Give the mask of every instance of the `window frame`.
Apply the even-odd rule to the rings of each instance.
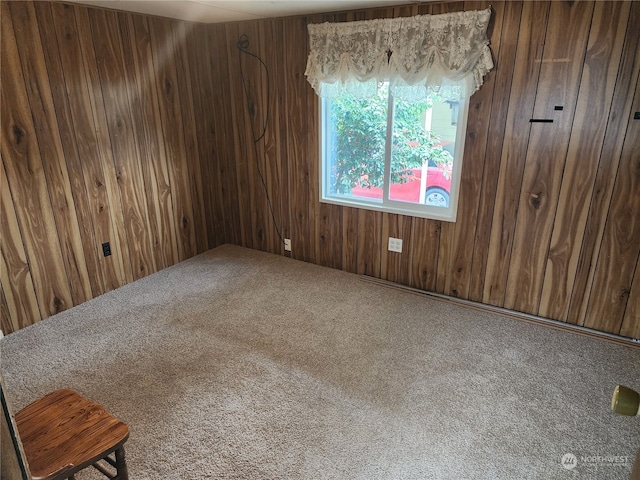
[[[394,108],[393,96],[389,92],[389,104],[387,112],[387,131],[385,145],[385,169],[382,201],[370,200],[339,195],[332,195],[328,192],[330,183],[328,163],[325,158],[325,152],[326,142],[324,133],[328,125],[327,104],[331,99],[317,97],[319,102],[319,117],[318,126],[320,163],[319,176],[319,184],[320,202],[324,203],[409,216],[452,222],[456,222],[460,188],[468,115],[468,111],[470,100],[464,96],[460,99],[458,124],[456,126],[455,152],[452,171],[451,186],[449,194],[449,207],[442,207],[416,204],[388,199],[390,184],[389,180],[391,165],[391,145],[389,138],[391,134]]]

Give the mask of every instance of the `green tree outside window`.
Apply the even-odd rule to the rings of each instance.
[[[355,186],[383,188],[384,178],[386,132],[387,126],[388,96],[388,84],[381,84],[376,97],[365,99],[357,99],[347,95],[331,100],[330,107],[333,141],[333,161],[330,174],[334,193],[349,194]],[[429,160],[446,172],[450,172],[453,160],[452,155],[441,147],[439,137],[425,129],[425,114],[432,106],[434,101],[441,100],[433,93],[429,98],[419,102],[409,102],[395,99],[392,140],[391,161],[391,183],[400,183],[411,180],[410,170],[421,166]]]

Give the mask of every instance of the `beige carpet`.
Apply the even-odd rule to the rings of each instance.
[[[611,393],[618,382],[640,389],[640,349],[481,312],[363,281],[357,276],[235,246],[223,246],[105,295],[2,339],[2,368],[14,410],[55,388],[70,387],[101,404],[130,425],[131,435],[126,447],[131,479],[620,479],[628,478],[640,440],[640,419],[614,415],[610,410]],[[569,471],[560,462],[566,453],[575,454],[578,465]]]

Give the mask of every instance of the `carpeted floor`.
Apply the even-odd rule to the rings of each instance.
[[[131,426],[126,449],[131,479],[613,479],[627,479],[640,442],[640,419],[615,415],[610,410],[611,393],[618,382],[640,389],[640,349],[461,307],[420,295],[363,282],[358,276],[234,246],[223,246],[112,292],[1,339],[3,373],[14,411],[55,388],[69,387],[98,402]],[[569,471],[560,462],[566,453],[575,454],[578,465]],[[77,478],[95,478],[90,473]]]

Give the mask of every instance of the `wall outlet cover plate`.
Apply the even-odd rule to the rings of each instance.
[[[393,237],[389,237],[388,250],[391,251],[401,253],[402,251],[402,239],[395,238]]]

